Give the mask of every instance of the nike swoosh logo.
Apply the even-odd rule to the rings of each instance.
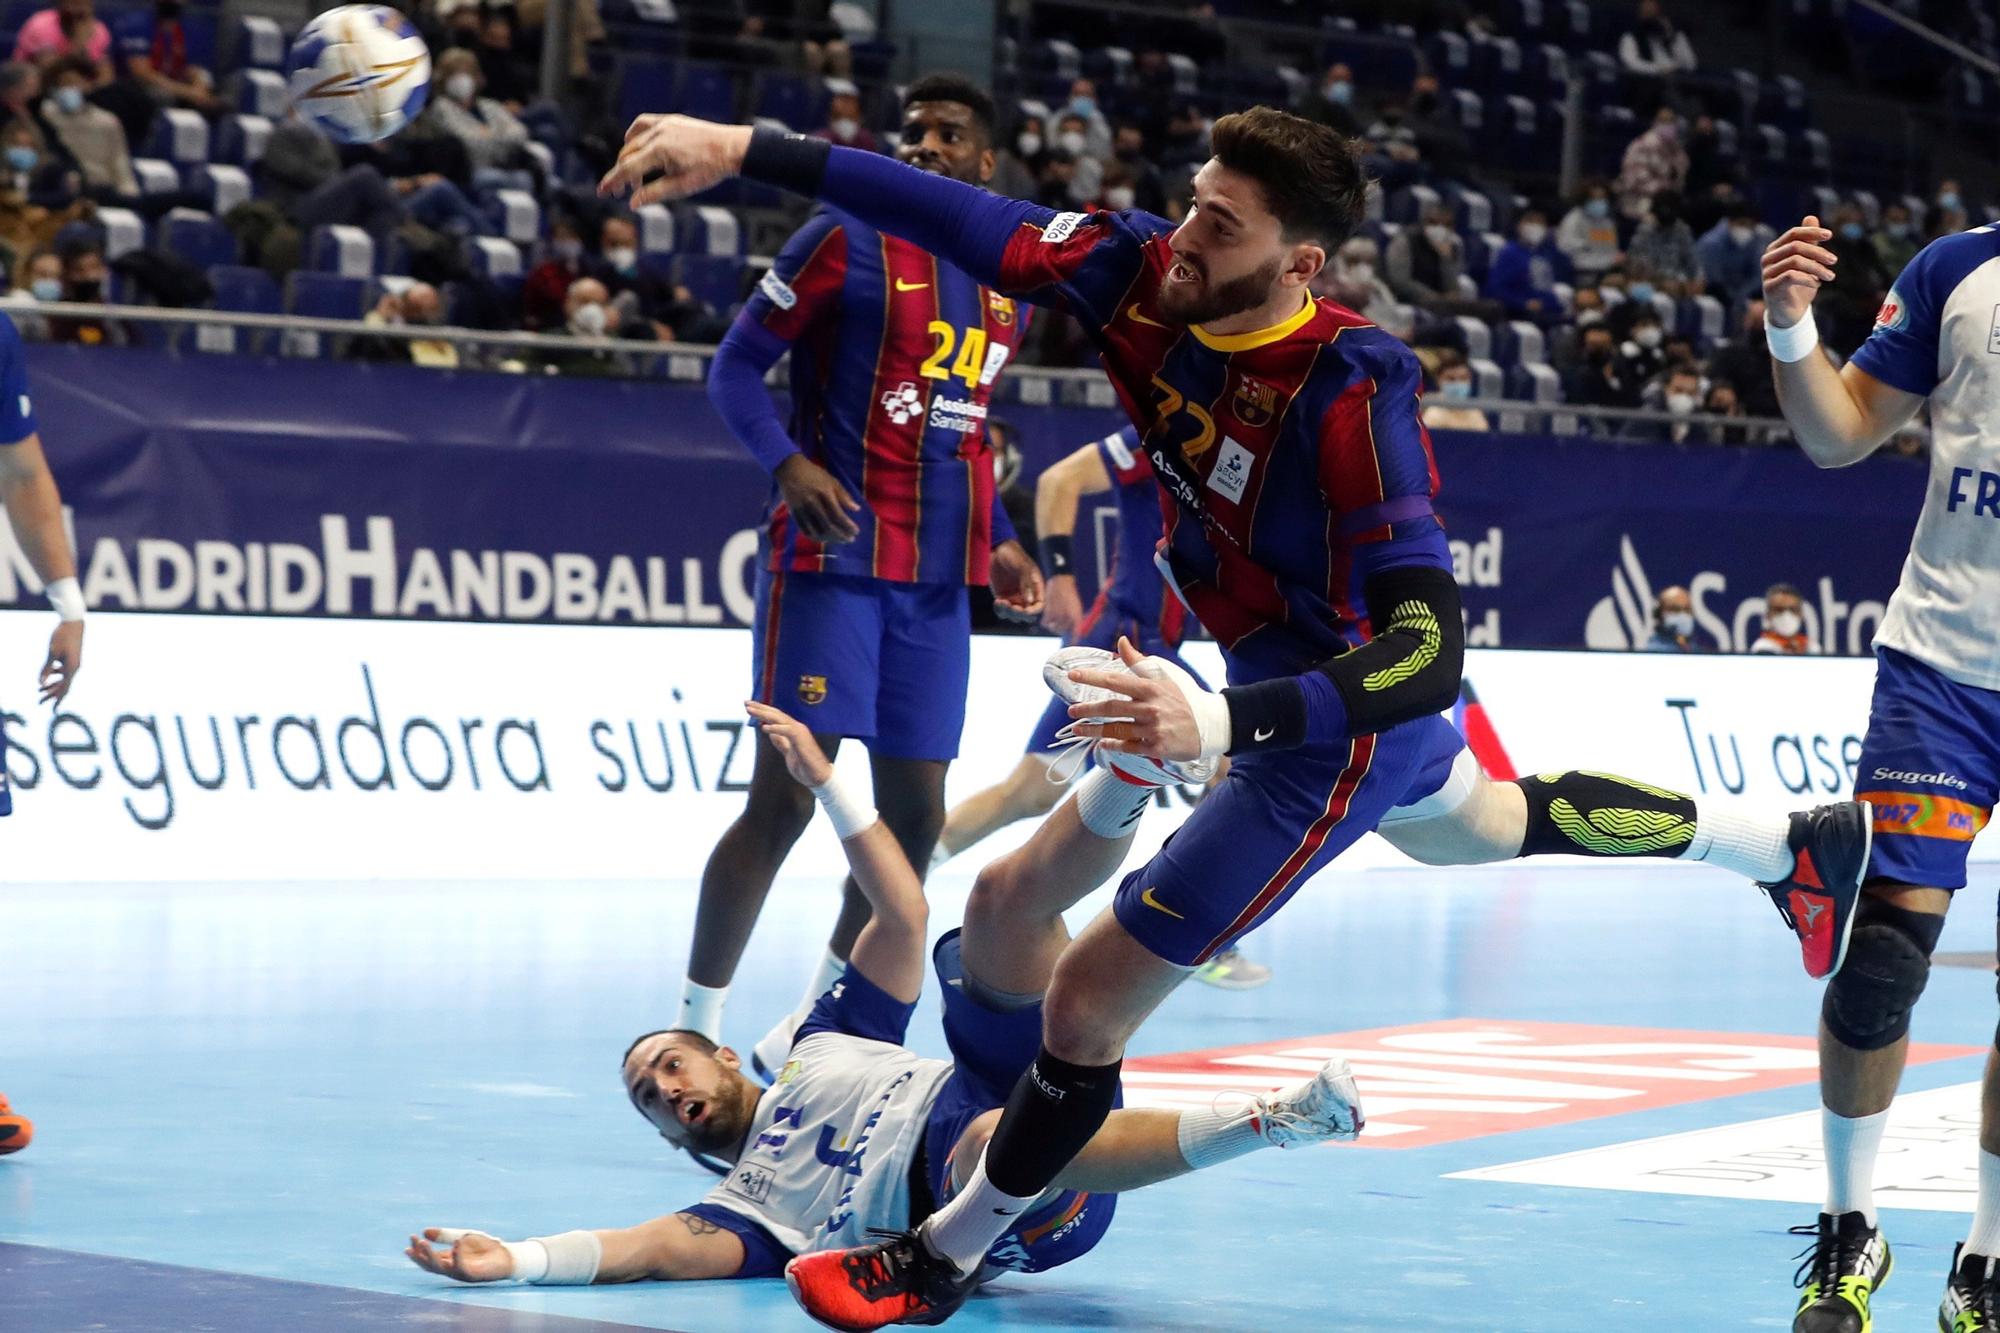
[[[898,277],[895,281],[895,291],[900,292],[907,292],[927,289],[931,285],[927,283],[910,283]]]
[[[1141,313],[1138,303],[1134,302],[1125,311],[1126,316],[1134,322],[1158,328],[1166,328],[1167,326],[1160,322],[1145,316]]]
[[[1256,729],[1253,733],[1253,743],[1260,743],[1271,739],[1275,733],[1275,728],[1262,728]]]
[[[1179,920],[1186,920],[1183,915],[1167,907],[1157,899],[1154,889],[1150,887],[1141,894],[1141,902],[1147,906]]]

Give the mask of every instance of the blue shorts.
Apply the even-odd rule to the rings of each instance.
[[[1164,960],[1184,967],[1202,964],[1274,914],[1311,877],[1400,806],[1413,806],[1441,792],[1460,770],[1466,743],[1446,719],[1433,715],[1335,745],[1253,754],[1237,760],[1148,864],[1124,878],[1113,901],[1117,920],[1135,939]]]
[[[898,583],[858,576],[765,570],[758,574],[753,632],[753,694],[758,700],[786,710],[818,734],[858,738],[877,756],[930,760],[955,759],[963,725],[970,664],[970,618],[968,592],[963,585]]]
[[[1108,607],[1106,600],[1101,594],[1074,636],[1065,641],[1065,646],[1091,646],[1114,652],[1119,636],[1129,637],[1142,653],[1167,659],[1186,670],[1199,681],[1202,677],[1180,657],[1176,647],[1168,644],[1156,628],[1136,618],[1123,616]],[[1060,698],[1051,698],[1029,739],[1026,753],[1052,759],[1050,747],[1056,744],[1056,733],[1071,721],[1065,704]]]
[[[1926,665],[1891,648],[1881,647],[1868,727],[1856,776],[1856,797],[1874,807],[1874,837],[1867,877],[1915,886],[1954,890],[1965,886],[1967,857],[1973,839],[1986,824],[2000,792],[2000,692],[1959,684]]]
[[[0,714],[0,816],[10,815],[12,811],[11,784],[7,768],[7,753],[8,747],[4,714]]]
[[[931,1110],[924,1141],[932,1197],[941,1205],[955,1193],[952,1178],[953,1151],[971,1121],[1006,1103],[1016,1083],[1041,1050],[1042,1008],[1039,1004],[1001,1013],[982,1006],[963,992],[957,928],[940,938],[932,954],[941,985],[944,1033],[954,1061],[954,1071],[942,1086]],[[987,1267],[1019,1272],[1039,1272],[1065,1264],[1090,1251],[1105,1234],[1115,1212],[1117,1195],[1064,1191],[1030,1209],[988,1252]]]

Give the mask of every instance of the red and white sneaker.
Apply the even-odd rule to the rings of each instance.
[[[1331,1058],[1310,1081],[1257,1098],[1256,1133],[1267,1143],[1280,1148],[1293,1148],[1358,1137],[1366,1122],[1360,1096],[1350,1068],[1344,1058]]]
[[[813,1253],[792,1259],[783,1270],[787,1285],[801,1309],[822,1325],[848,1333],[868,1333],[889,1324],[939,1325],[961,1308],[977,1284],[977,1274],[962,1274],[948,1261],[933,1255],[914,1230],[897,1233],[871,1232],[884,1238],[873,1244],[851,1249]]]
[[[1805,969],[1810,977],[1821,980],[1836,973],[1844,962],[1872,846],[1873,810],[1866,802],[1849,801],[1791,814],[1788,843],[1796,858],[1792,873],[1780,882],[1759,884],[1800,939]]]
[[[1093,757],[1129,781],[1145,786],[1204,785],[1215,775],[1217,760],[1174,761],[1101,749],[1098,725],[1119,719],[1109,718],[1067,723],[1057,734],[1057,747],[1063,750],[1050,766],[1049,779],[1063,785],[1079,775]],[[1082,669],[1122,672],[1131,670],[1117,653],[1082,645],[1060,648],[1050,655],[1043,667],[1044,680],[1053,693],[1066,704],[1095,703],[1123,697],[1109,690],[1072,681],[1069,672]],[[1150,656],[1139,663],[1138,674],[1171,681],[1186,692],[1202,688],[1187,673],[1166,660]]]

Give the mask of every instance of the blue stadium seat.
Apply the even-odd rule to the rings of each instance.
[[[209,214],[190,209],[176,208],[167,213],[159,229],[160,243],[169,251],[204,269],[222,265],[234,265],[239,257],[235,234]]]
[[[219,310],[277,315],[284,312],[280,290],[275,280],[261,268],[226,263],[210,268],[208,276],[214,288],[214,307]]]
[[[684,71],[670,107],[675,111],[702,119],[733,123],[737,118],[737,90],[734,78],[728,70],[715,66],[691,64]]]
[[[198,112],[177,108],[164,108],[156,113],[139,156],[161,159],[179,165],[209,161],[210,134],[206,120]]]
[[[719,310],[726,310],[742,298],[744,265],[741,259],[731,255],[709,255],[687,254],[678,257],[675,267],[678,281],[688,287],[694,295]]]
[[[1463,34],[1452,31],[1440,31],[1429,36],[1424,43],[1425,51],[1432,68],[1442,83],[1448,86],[1463,84],[1471,79],[1472,65],[1472,51],[1470,43]],[[1370,77],[1357,70],[1357,77]]]
[[[1524,61],[1520,44],[1507,37],[1490,37],[1474,43],[1472,78],[1473,86],[1483,91],[1502,96],[1518,93],[1522,86]]]
[[[805,77],[783,73],[766,73],[761,77],[754,116],[778,120],[795,131],[807,132],[817,128],[824,123],[828,98]]]
[[[233,33],[233,43],[225,61],[226,69],[250,68],[275,70],[283,67],[286,55],[286,43],[283,31],[275,20],[260,16],[248,16],[239,20]]]
[[[298,270],[289,275],[286,282],[286,306],[290,313],[306,317],[353,320],[361,317],[369,284],[366,279],[345,277],[336,274]]]
[[[675,83],[676,66],[672,60],[660,57],[625,59],[618,74],[619,93],[618,118],[620,123],[629,123],[640,114],[663,111],[671,107]]]
[[[702,202],[692,201],[678,210],[675,229],[678,251],[685,253],[740,256],[745,253],[744,229],[736,215],[724,208]]]
[[[226,216],[231,209],[249,200],[253,192],[248,173],[240,167],[219,163],[207,163],[191,166],[182,175],[184,187],[202,199],[208,210],[218,217]]]
[[[356,280],[371,276],[374,271],[375,249],[372,239],[360,228],[349,226],[318,226],[308,233],[305,250],[305,268],[324,273],[333,273]]]
[[[273,128],[272,120],[260,115],[238,114],[223,117],[217,124],[212,147],[212,159],[220,163],[250,167],[260,160]]]
[[[228,101],[238,112],[276,119],[284,116],[289,100],[287,86],[282,76],[275,71],[250,69],[239,71],[229,77],[225,85],[229,92]]]

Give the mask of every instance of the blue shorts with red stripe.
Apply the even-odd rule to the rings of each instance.
[[[1106,598],[1101,592],[1074,635],[1065,641],[1065,646],[1091,646],[1114,652],[1119,636],[1129,637],[1141,653],[1171,660],[1201,682],[1202,677],[1180,657],[1176,646],[1168,643],[1155,624],[1122,613],[1108,605]],[[1066,705],[1058,698],[1052,698],[1030,736],[1026,753],[1051,758],[1050,748],[1057,743],[1055,734],[1070,721]]]
[[[2000,791],[2000,692],[1959,684],[1909,655],[1881,646],[1869,721],[1856,775],[1856,798],[1872,804],[1875,828],[1867,877],[1915,886],[1954,890],[1965,886],[1968,853],[1973,839],[1987,823]]]
[[[932,1196],[941,1206],[956,1192],[952,1181],[954,1150],[967,1127],[979,1116],[1006,1103],[1016,1083],[1039,1053],[1042,1036],[1042,1006],[1038,1003],[1003,1012],[987,1008],[965,993],[959,950],[960,931],[954,928],[939,939],[933,950],[933,963],[941,983],[944,1034],[954,1061],[953,1072],[940,1089],[929,1115],[924,1144]],[[1019,1272],[1039,1272],[1065,1264],[1089,1252],[1106,1233],[1116,1209],[1117,1195],[1065,1190],[1037,1202],[988,1250],[987,1267]]]
[[[1466,742],[1444,717],[1431,716],[1333,745],[1254,754],[1238,759],[1148,864],[1124,878],[1113,901],[1117,920],[1132,936],[1162,959],[1183,966],[1200,965],[1266,920],[1323,867],[1397,809],[1430,798],[1448,783]]]
[[[870,577],[766,570],[758,575],[753,633],[753,697],[791,713],[816,733],[865,741],[873,755],[898,758],[947,761],[956,757],[964,720],[970,661],[970,602],[964,585],[891,582]]]

